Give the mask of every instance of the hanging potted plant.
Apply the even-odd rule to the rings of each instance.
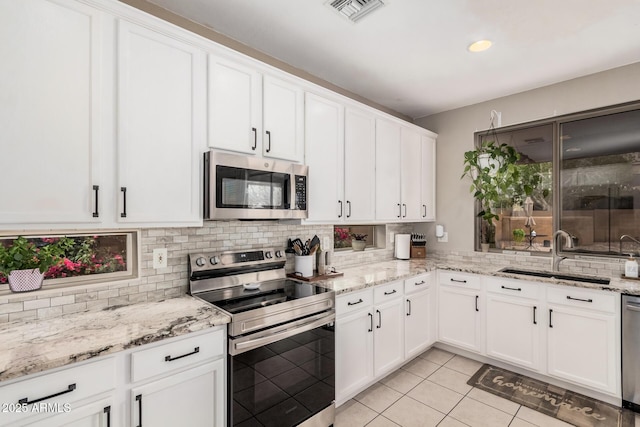
[[[499,215],[495,210],[510,191],[513,185],[518,179],[519,171],[515,165],[520,156],[513,146],[497,143],[497,136],[494,131],[495,139],[483,138],[478,148],[464,153],[464,170],[461,179],[467,176],[472,180],[470,190],[480,207],[477,215],[480,219],[480,242],[483,251],[487,251],[495,236],[495,229],[494,220],[499,220]]]
[[[65,237],[58,239],[51,239],[52,241],[39,247],[22,236],[18,236],[12,243],[7,245],[0,243],[0,271],[8,280],[11,291],[16,292],[23,292],[36,290],[41,288],[45,272],[51,267],[59,263],[64,256],[66,250],[73,246],[73,240]]]

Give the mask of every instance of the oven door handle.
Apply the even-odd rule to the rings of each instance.
[[[324,316],[319,319],[315,319],[308,322],[296,325],[283,331],[242,342],[230,343],[229,354],[234,355],[239,354],[293,336],[319,327],[335,321],[335,313],[328,316]]]

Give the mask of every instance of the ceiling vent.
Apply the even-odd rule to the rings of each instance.
[[[333,0],[328,3],[329,5],[351,21],[356,22],[373,11],[384,5],[384,3],[380,0]]]

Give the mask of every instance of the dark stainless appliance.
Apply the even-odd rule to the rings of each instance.
[[[287,279],[284,268],[286,259],[284,249],[267,249],[189,254],[190,294],[214,305],[230,315],[231,321],[228,326],[228,426],[272,426],[283,427],[296,425],[326,427],[333,424],[335,411],[334,331],[335,311],[335,295],[333,291],[308,283]]]
[[[204,182],[204,219],[272,219],[307,218],[307,182],[308,166],[277,160],[209,151],[204,154],[205,177]]]
[[[631,409],[636,412],[640,412],[640,296],[622,295],[622,391],[623,407]]]

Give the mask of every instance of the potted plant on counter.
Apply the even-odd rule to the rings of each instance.
[[[355,251],[364,251],[364,250],[366,246],[366,239],[368,235],[366,234],[350,233],[351,238],[352,248]]]
[[[24,237],[20,236],[9,243],[0,243],[0,271],[8,280],[11,291],[16,292],[23,292],[36,290],[41,288],[45,272],[51,267],[59,263],[64,256],[66,251],[73,246],[73,240],[65,237],[57,239],[52,239],[44,245],[38,246]]]

